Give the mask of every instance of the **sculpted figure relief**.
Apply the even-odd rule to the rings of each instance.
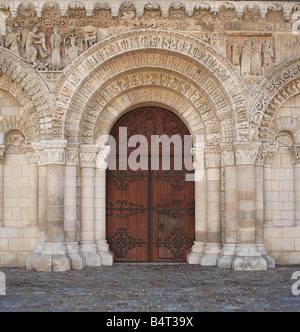
[[[261,76],[262,74],[262,44],[258,41],[255,39],[251,39],[253,40],[246,40],[244,44],[243,49],[241,63],[241,74],[247,76]]]
[[[275,56],[272,44],[271,43],[268,39],[266,39],[263,44],[263,65],[265,69],[269,69],[273,64],[273,58],[275,58]]]
[[[44,33],[39,33],[39,27],[35,25],[32,32],[29,32],[25,42],[25,60],[31,63],[35,63],[37,60],[39,55],[42,59],[46,59],[48,56],[46,44],[46,37]]]
[[[54,32],[51,37],[50,41],[52,49],[52,63],[55,67],[56,66],[60,67],[62,64],[61,50],[62,38],[60,34],[58,33],[58,29],[56,28],[54,28]]]
[[[235,66],[240,66],[240,49],[239,44],[236,38],[235,38],[230,45],[229,48],[230,51],[232,64]]]
[[[250,40],[246,40],[244,44],[243,49],[241,63],[241,71],[242,75],[246,75],[246,76],[251,74],[252,53],[252,43]]]
[[[20,49],[21,35],[18,31],[17,33],[13,27],[9,27],[8,29],[8,33],[6,39],[6,47],[17,56],[20,57],[21,57]]]
[[[260,42],[254,39],[252,39],[252,46],[253,54],[252,59],[251,74],[255,76],[261,76],[262,72],[262,46]]]

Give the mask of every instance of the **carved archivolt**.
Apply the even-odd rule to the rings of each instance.
[[[86,104],[87,99],[93,98],[95,92],[99,93],[98,87],[102,85],[107,79],[111,79],[116,75],[110,71],[116,66],[116,59],[121,56],[124,63],[131,63],[135,68],[139,66],[131,56],[141,51],[144,58],[148,50],[155,49],[155,53],[160,55],[156,60],[157,62],[161,56],[164,60],[162,68],[168,68],[169,64],[168,57],[176,58],[180,68],[175,70],[181,70],[189,81],[193,74],[198,84],[214,100],[214,105],[218,109],[220,118],[229,118],[235,122],[234,127],[231,122],[231,138],[238,136],[240,140],[245,140],[248,135],[247,110],[244,96],[245,92],[243,81],[229,61],[209,45],[196,38],[192,38],[181,34],[161,31],[144,30],[127,33],[123,33],[118,36],[109,38],[86,51],[82,56],[66,69],[61,89],[56,104],[56,111],[53,119],[58,138],[63,136],[63,125],[68,113],[67,121],[73,118],[77,118]],[[155,66],[155,62],[146,64],[149,69]],[[108,66],[111,59],[115,60],[113,66]],[[232,129],[237,126],[237,133]],[[222,105],[217,106],[217,100]],[[231,109],[235,113],[232,117]],[[126,57],[122,55],[128,53]]]
[[[50,94],[48,87],[39,74],[36,73],[32,68],[12,54],[4,49],[0,49],[0,88],[10,93],[18,99],[24,107],[28,114],[35,129],[40,137],[44,139],[50,138],[52,134],[52,127],[51,123],[52,111],[52,107],[49,96]]]
[[[169,73],[158,72],[154,71],[135,74],[131,73],[127,73],[125,77],[115,79],[112,83],[103,88],[100,93],[96,93],[96,98],[89,103],[82,117],[82,123],[81,136],[85,139],[92,139],[96,121],[99,116],[104,108],[108,105],[112,106],[112,103],[117,96],[145,87],[151,87],[161,91],[160,95],[173,91],[177,99],[179,94],[181,99],[185,99],[185,103],[191,103],[197,115],[197,122],[201,119],[205,125],[208,138],[210,140],[214,139],[217,145],[220,141],[220,129],[219,120],[216,115],[216,111],[210,100],[205,97],[199,92],[199,88],[187,80],[183,77]],[[133,100],[136,104],[148,101],[146,96],[145,100]],[[123,110],[118,110],[117,114],[120,112],[127,110],[123,108]],[[194,127],[192,133],[196,132]]]
[[[105,135],[109,134],[113,126],[124,113],[140,106],[146,106],[148,105],[162,107],[166,108],[173,112],[179,117],[180,117],[194,137],[194,141],[199,136],[204,135],[204,126],[195,107],[192,102],[183,96],[171,90],[159,87],[144,87],[142,88],[130,90],[123,94],[118,95],[115,99],[109,102],[106,106],[102,107],[96,101],[92,104],[91,104],[81,129],[81,139],[82,143],[90,144],[97,141],[101,135]],[[219,140],[219,133],[207,135],[207,140],[212,144],[218,144]],[[90,136],[94,132],[94,138]]]
[[[259,140],[263,142],[267,141],[267,138],[270,124],[279,108],[288,100],[300,92],[300,64],[299,66],[300,57],[295,57],[285,62],[270,72],[257,88],[252,97],[255,103],[252,107],[250,118],[250,122],[251,138],[255,140]]]

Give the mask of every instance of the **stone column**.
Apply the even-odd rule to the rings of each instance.
[[[295,191],[295,224],[298,226],[300,226],[300,145],[292,147],[292,151],[294,158],[295,163],[294,164],[294,171]]]
[[[39,202],[39,169],[37,161],[35,154],[31,145],[30,146],[26,146],[26,155],[28,159],[29,163],[30,173],[30,186],[33,191],[34,189],[33,197],[31,197],[31,208],[34,208],[34,213],[32,213],[32,217],[27,226],[37,226],[38,224],[39,216],[38,218]]]
[[[95,226],[96,242],[98,247],[98,251],[102,259],[102,265],[108,266],[112,266],[114,262],[114,257],[109,248],[106,238],[106,172],[108,164],[108,159],[110,152],[110,146],[101,146],[98,154],[95,184],[96,184],[95,193]]]
[[[204,159],[204,149],[198,148],[197,147],[192,150],[193,152],[195,175],[195,242],[191,252],[188,256],[187,259],[188,264],[192,264],[199,265],[202,256],[203,256],[206,239],[206,227],[207,229],[206,220],[206,175]]]
[[[206,148],[205,151],[206,180],[207,198],[207,230],[206,243],[204,251],[204,254],[201,259],[200,264],[203,266],[217,266],[217,261],[221,253],[221,159],[220,148],[213,148]]]
[[[86,260],[86,266],[102,266],[102,259],[98,252],[95,234],[95,171],[97,155],[99,148],[95,145],[81,145],[80,162],[80,169],[81,191],[81,237],[80,241],[81,245],[81,250]]]
[[[235,158],[235,154],[234,147],[229,144],[223,144],[221,147],[223,152],[222,153],[222,161],[223,167],[225,171],[225,196],[224,201],[225,205],[224,236],[224,242],[222,247],[222,251],[217,263],[218,267],[228,269],[232,269],[232,263],[235,255],[237,240],[238,206],[238,189],[237,170]]]
[[[65,176],[65,218],[64,222],[66,241],[68,252],[72,262],[72,269],[76,269],[80,270],[85,267],[85,257],[82,255],[80,250],[78,233],[79,231],[79,223],[77,195],[78,191],[78,173],[79,159],[78,148],[75,144],[75,146],[68,146],[67,149],[66,159]]]
[[[4,163],[6,147],[5,145],[0,145],[0,227],[3,227],[4,225],[4,221],[3,223],[4,217],[4,205],[3,207],[4,199]]]
[[[264,212],[265,208],[264,195],[264,166],[268,151],[262,150],[257,153],[258,155],[256,160],[255,173],[255,189],[256,211],[256,242],[258,251],[261,252],[262,256],[268,263],[268,268],[275,268],[275,260],[271,258],[268,254],[267,249],[264,243]]]
[[[236,143],[236,159],[238,171],[238,243],[236,251],[236,256],[233,261],[233,269],[239,271],[263,270],[267,270],[267,262],[266,262],[257,248],[256,241],[256,214],[255,165],[260,147],[260,143]]]
[[[35,269],[36,261],[41,255],[44,245],[46,242],[47,215],[47,167],[43,153],[43,145],[38,142],[32,142],[33,151],[34,151],[31,155],[30,151],[27,155],[29,159],[34,159],[38,164],[38,241],[32,254],[27,260],[27,269]]]
[[[47,194],[46,207],[47,212],[46,229],[46,241],[43,245],[40,256],[34,261],[30,260],[27,266],[40,271],[49,271],[60,272],[69,271],[71,268],[71,260],[67,253],[67,247],[65,242],[64,225],[64,176],[65,154],[66,141],[60,140],[62,141],[41,141],[43,149],[42,153],[38,155],[43,159],[43,164],[47,166],[47,181],[46,190]]]

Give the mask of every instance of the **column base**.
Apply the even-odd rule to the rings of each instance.
[[[109,250],[109,247],[106,240],[99,240],[98,242],[97,240],[98,252],[100,254],[102,261],[102,265],[105,266],[113,266],[114,262],[114,257],[113,253]]]
[[[205,243],[201,242],[195,242],[192,248],[191,252],[187,257],[187,263],[191,265],[200,265],[200,261],[204,251]]]
[[[67,253],[67,249],[65,244],[57,244],[44,243],[40,254],[36,253],[30,256],[27,262],[27,268],[33,269],[37,271],[44,272],[66,272],[71,270],[71,259]]]
[[[234,244],[225,244],[222,249],[221,255],[218,259],[217,262],[217,266],[222,269],[232,269],[232,265],[235,255],[236,249],[236,245]]]
[[[263,243],[262,245],[257,245],[257,249],[260,253],[261,252],[262,257],[266,260],[268,265],[268,269],[274,269],[276,266],[275,260],[271,257],[269,255],[266,247]]]
[[[73,269],[77,270],[81,270],[86,266],[86,262],[85,258],[80,252],[80,248],[78,243],[67,243],[68,254],[71,260],[72,268]]]
[[[93,243],[81,243],[81,250],[82,254],[84,257],[86,262],[86,266],[93,267],[100,267],[102,264],[102,259],[100,255],[97,250],[97,246],[95,242],[91,242]]]
[[[200,265],[203,266],[211,267],[213,266],[217,266],[217,261],[220,255],[221,251],[221,249],[220,244],[216,243],[207,243],[204,250],[204,254],[201,258],[200,261]]]
[[[27,259],[26,266],[28,270],[35,270],[35,266],[36,262],[39,258],[43,249],[43,247],[45,243],[43,242],[38,242],[33,252]]]
[[[256,245],[238,245],[237,247],[237,251],[236,256],[233,261],[232,266],[235,271],[267,271],[268,267],[267,261],[263,258],[261,254],[257,249]]]

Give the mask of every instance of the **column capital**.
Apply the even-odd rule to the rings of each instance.
[[[35,152],[35,157],[39,165],[39,166],[54,165],[65,165],[65,154],[66,156],[65,150],[68,142],[65,140],[43,140],[39,142],[34,142],[32,143],[32,147]]]
[[[68,145],[66,149],[66,165],[69,166],[79,166],[79,145],[77,144],[73,144],[75,145]]]
[[[208,168],[221,168],[221,151],[220,147],[216,147],[212,146],[213,147],[205,147],[205,167]]]
[[[261,149],[259,159],[258,157],[257,164],[260,165],[264,165],[268,164],[268,165],[272,164],[274,158],[279,147],[277,144],[270,144],[266,143],[264,144],[263,144]]]
[[[97,145],[82,145],[80,148],[80,167],[83,168],[96,168],[97,159],[97,155],[99,151],[99,146]]]
[[[239,143],[234,143],[234,144],[236,151],[236,163],[238,166],[255,165],[256,165],[257,160],[259,152],[261,147],[261,143],[255,142],[237,142]]]
[[[0,164],[3,164],[5,156],[6,150],[6,146],[4,145],[0,145]]]
[[[200,170],[205,168],[204,147],[198,146],[196,146],[192,148],[192,152],[194,167],[195,170]]]
[[[38,162],[36,157],[35,152],[31,144],[28,144],[23,146],[26,152],[26,155],[28,159],[30,165],[31,164],[37,164]]]
[[[290,148],[290,152],[292,153],[294,160],[295,164],[299,165],[300,163],[300,145],[294,145],[294,146]]]
[[[98,169],[102,169],[106,170],[108,166],[108,159],[111,152],[111,147],[109,146],[100,146],[99,149],[99,151],[97,159],[97,167]]]
[[[235,152],[235,148],[233,144],[227,143],[223,143],[222,145],[221,143],[222,157],[222,165],[223,167],[230,166],[235,166],[236,164]]]

